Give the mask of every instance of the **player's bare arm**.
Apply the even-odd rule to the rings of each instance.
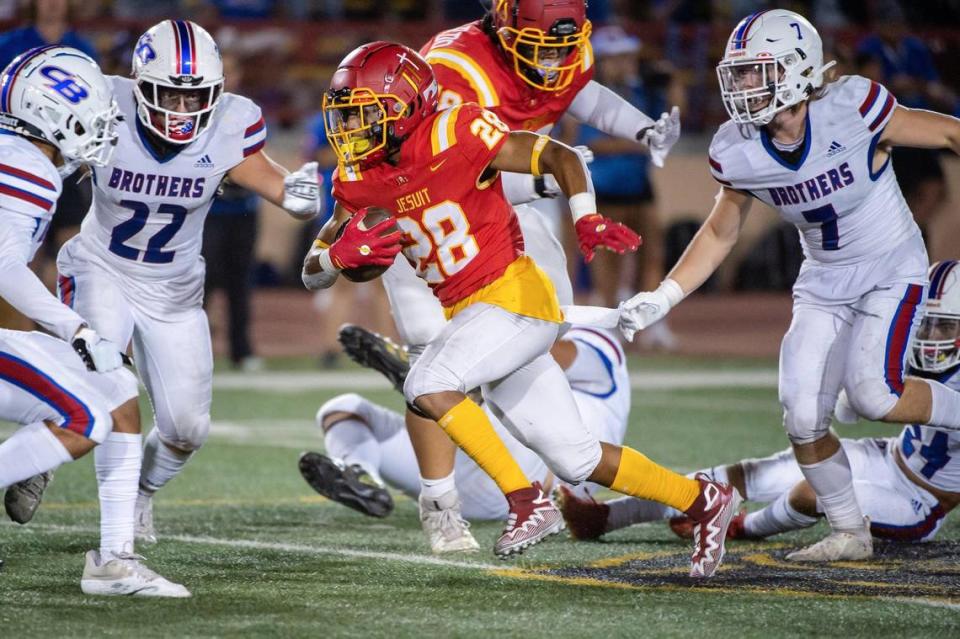
[[[960,154],[960,119],[931,111],[897,106],[880,139],[880,144],[888,150],[893,146],[904,146],[920,148],[939,148],[950,149],[955,153]]]
[[[641,242],[640,237],[627,227],[599,215],[588,171],[582,155],[572,148],[548,137],[527,132],[515,131],[509,133],[506,141],[487,169],[537,175],[548,173],[553,175],[564,194],[568,197],[580,249],[588,263],[592,260],[595,249],[602,248],[619,253],[636,250]]]
[[[635,333],[651,325],[665,316],[671,308],[704,283],[730,253],[738,238],[740,229],[749,211],[752,197],[735,189],[722,187],[710,214],[670,273],[655,291],[639,293],[621,304],[620,330],[628,340],[632,340]]]
[[[285,210],[292,216],[298,219],[310,219],[319,214],[322,201],[316,162],[311,162],[292,173],[261,151],[251,155],[231,170],[228,175],[234,183],[259,195],[268,201]]]

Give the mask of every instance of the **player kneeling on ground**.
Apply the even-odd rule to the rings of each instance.
[[[117,137],[118,109],[111,89],[94,61],[75,49],[55,46],[30,50],[13,61],[0,78],[0,175],[0,297],[58,337],[35,332],[0,330],[0,419],[25,425],[0,445],[0,490],[39,474],[12,499],[9,491],[5,500],[9,512],[22,522],[31,517],[50,472],[60,465],[81,457],[95,447],[95,463],[101,510],[101,550],[87,552],[81,587],[84,593],[189,597],[188,589],[167,580],[145,567],[134,551],[134,511],[141,458],[137,379],[123,367],[118,345],[97,335],[71,307],[72,283],[63,283],[66,304],[56,299],[28,267],[49,226],[54,205],[62,190],[61,176],[73,172],[77,165],[103,166],[109,161]]]
[[[839,440],[850,461],[855,494],[870,522],[870,531],[875,538],[909,542],[927,541],[933,538],[949,512],[960,503],[960,432],[917,424],[905,426],[899,437]],[[795,459],[791,448],[766,458],[744,460],[729,466],[719,466],[703,472],[735,486],[745,499],[769,504],[757,512],[738,514],[728,530],[729,539],[757,539],[814,525],[824,511]],[[960,391],[960,263],[954,260],[935,263],[930,269],[930,295],[912,352],[910,374],[941,383]],[[689,519],[655,502],[626,498],[600,503],[566,494],[561,507],[572,534],[579,539],[591,539],[632,524],[670,518],[672,528],[684,537],[692,532]],[[841,397],[836,414],[841,421],[856,421],[857,416]]]
[[[324,100],[328,137],[341,161],[333,185],[339,208],[304,261],[304,283],[312,289],[331,285],[339,270],[371,264],[390,264],[400,250],[432,288],[450,320],[411,369],[403,388],[408,403],[434,421],[496,482],[510,505],[506,528],[494,547],[498,557],[514,554],[562,529],[562,520],[538,484],[532,484],[501,441],[483,410],[465,394],[477,387],[515,436],[539,454],[559,478],[574,484],[589,480],[628,494],[660,500],[692,515],[698,522],[690,576],[712,576],[724,556],[723,537],[738,500],[731,487],[706,480],[692,481],[656,464],[634,449],[600,442],[581,421],[568,382],[549,353],[563,319],[552,283],[525,252],[515,213],[504,196],[498,171],[552,173],[570,200],[580,247],[587,255],[601,247],[621,252],[638,248],[639,238],[625,227],[599,216],[581,155],[545,136],[510,131],[491,113],[472,103],[437,112],[437,85],[429,65],[411,49],[384,41],[358,47],[340,64]],[[391,211],[402,231],[385,243],[380,225],[365,229],[362,222],[373,206]],[[349,214],[354,213],[341,238],[334,240],[334,230]]]

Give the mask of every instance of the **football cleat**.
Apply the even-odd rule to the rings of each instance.
[[[153,519],[153,508],[152,495],[149,496],[138,493],[136,501],[135,512],[135,539],[147,545],[157,544],[157,539]]]
[[[509,507],[507,523],[503,532],[495,543],[494,552],[497,557],[504,559],[514,554],[520,554],[526,549],[563,530],[565,526],[563,518],[559,510],[544,494],[540,482],[534,482],[532,486],[514,491],[506,495]]]
[[[406,349],[386,337],[356,325],[345,324],[339,328],[338,339],[348,357],[361,366],[375,370],[387,378],[396,390],[402,394],[405,380],[410,368],[409,358]]]
[[[389,493],[383,484],[378,481],[357,464],[345,465],[343,461],[331,458],[316,452],[305,452],[300,455],[298,466],[301,474],[308,484],[318,493],[329,499],[369,516],[382,518],[387,516],[393,511],[394,503]]]
[[[607,523],[610,510],[608,505],[598,502],[591,497],[581,498],[575,495],[567,486],[560,484],[558,505],[572,538],[583,541],[599,539],[606,531]]]
[[[687,513],[694,522],[693,531],[694,548],[691,557],[690,577],[703,578],[711,577],[721,564],[725,554],[725,543],[729,527],[742,501],[739,492],[732,486],[709,480],[705,474],[699,472],[695,478],[700,484],[701,492]]]
[[[47,487],[53,478],[53,471],[48,471],[9,486],[4,497],[4,504],[6,512],[10,519],[19,524],[25,524],[32,520],[42,500],[43,495]]]
[[[785,557],[787,561],[804,562],[860,561],[871,558],[873,554],[873,543],[870,531],[869,518],[864,517],[865,525],[863,531],[835,531],[823,539],[803,549],[789,553]]]
[[[102,557],[98,551],[92,550],[85,555],[85,565],[81,582],[81,592],[90,595],[123,595],[153,597],[186,598],[191,596],[190,590],[181,585],[170,581],[146,567],[142,562],[144,558],[130,552],[115,554],[108,558]]]
[[[733,517],[728,528],[726,538],[728,540],[754,540],[763,538],[748,536],[744,528],[744,523],[747,513],[746,509],[741,509],[739,513]],[[679,515],[669,519],[668,524],[672,532],[679,537],[683,539],[693,539],[694,521],[686,515]]]
[[[479,545],[470,530],[470,524],[461,515],[461,504],[456,490],[451,490],[437,499],[425,499],[422,495],[418,501],[423,532],[427,535],[433,554],[443,554],[455,552],[471,552],[479,550]]]

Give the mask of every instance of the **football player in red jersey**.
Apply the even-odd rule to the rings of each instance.
[[[512,130],[547,132],[565,113],[614,136],[647,144],[655,163],[660,166],[681,131],[677,109],[655,122],[618,95],[593,81],[594,67],[584,0],[498,0],[485,18],[438,34],[421,48],[421,53],[432,66],[438,82],[441,109],[473,101],[496,115]],[[402,259],[382,277],[397,330],[415,360],[428,342],[444,329],[443,311],[422,282]],[[455,447],[436,425],[407,411],[407,423],[421,466],[422,494],[438,498],[425,503],[457,503],[453,474]],[[572,292],[562,248],[539,212],[527,207],[517,207],[518,217],[527,250],[552,280],[562,305],[572,303]],[[503,172],[500,179],[507,199],[516,205],[540,197],[562,194],[553,175]],[[433,545],[436,553],[477,547],[468,527],[462,524],[457,535],[449,525],[442,545]],[[450,517],[431,517],[424,511],[424,529],[432,539],[440,539],[428,531],[432,520],[462,522],[457,511]],[[374,358],[380,343],[367,344],[361,357]],[[557,206],[547,199],[540,210]],[[593,252],[586,250],[588,262]]]
[[[409,404],[433,420],[497,482],[511,506],[507,526],[494,548],[500,557],[516,553],[563,528],[560,518],[538,484],[530,484],[480,408],[464,393],[478,387],[510,430],[545,460],[557,476],[572,483],[589,480],[622,492],[674,505],[698,522],[691,576],[712,576],[722,558],[724,534],[739,501],[730,487],[703,479],[691,480],[657,465],[633,449],[600,443],[580,421],[571,389],[549,351],[563,318],[552,283],[524,251],[516,215],[504,196],[499,171],[552,173],[570,201],[580,246],[586,251],[604,248],[621,252],[638,248],[639,236],[597,214],[587,171],[578,153],[546,136],[510,131],[495,115],[472,102],[437,112],[437,86],[431,68],[417,53],[401,45],[377,41],[354,50],[341,62],[324,99],[328,139],[341,160],[333,185],[338,210],[304,261],[304,282],[311,289],[331,284],[339,269],[391,263],[400,249],[438,298],[449,321],[412,367],[403,390]],[[366,229],[359,221],[371,206],[390,210],[402,232],[381,236],[393,219]],[[342,236],[334,241],[336,228],[351,213]]]

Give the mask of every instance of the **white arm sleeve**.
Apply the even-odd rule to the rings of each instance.
[[[84,321],[75,311],[65,305],[51,293],[27,265],[32,256],[32,248],[35,219],[24,215],[5,215],[0,230],[0,296],[21,313],[64,340],[70,341]]]
[[[637,141],[640,130],[653,125],[655,121],[614,92],[594,81],[590,81],[578,94],[569,107],[568,113],[576,119],[612,136]]]
[[[535,179],[533,175],[520,173],[506,172],[501,172],[501,178],[502,186],[506,199],[512,204],[523,204],[540,198],[535,189]]]

